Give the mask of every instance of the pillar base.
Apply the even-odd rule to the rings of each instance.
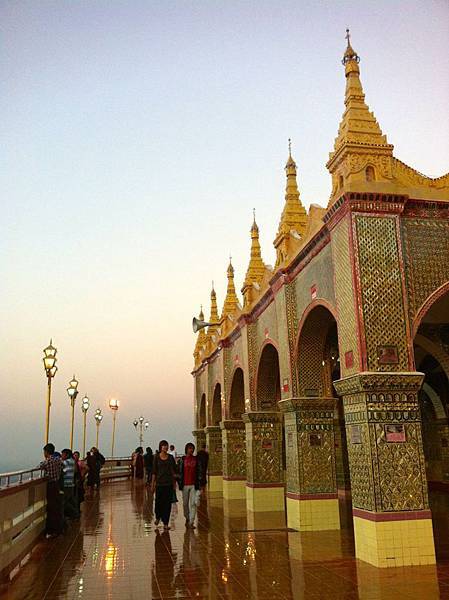
[[[209,475],[208,478],[208,492],[212,494],[221,495],[223,492],[223,479],[221,474],[217,475]]]
[[[414,565],[431,565],[436,563],[432,525],[431,514],[429,510],[394,513],[375,513],[353,508],[355,547],[356,558],[379,567],[394,567]]]
[[[313,495],[287,494],[287,524],[289,528],[301,531],[312,531],[335,530],[340,529],[339,503],[337,494],[317,494]]]
[[[242,500],[246,499],[246,479],[229,479],[223,478],[222,486],[223,490],[223,498],[230,500]]]
[[[246,496],[247,510],[254,512],[285,512],[285,503],[284,484],[267,484],[253,485],[246,483]]]

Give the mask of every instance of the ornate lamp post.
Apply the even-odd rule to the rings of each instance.
[[[140,418],[133,420],[133,424],[137,432],[137,428],[139,427],[139,446],[143,447],[143,431],[145,428],[145,432],[149,427],[149,422],[144,420],[146,419],[142,416],[138,417]]]
[[[101,409],[97,408],[94,416],[96,423],[97,430],[96,435],[96,446],[98,449],[99,441],[99,430],[101,422],[103,418],[103,416],[101,413]]]
[[[49,438],[50,415],[51,399],[51,389],[52,379],[55,375],[58,369],[56,365],[57,360],[56,356],[57,350],[52,344],[52,340],[50,340],[50,345],[43,350],[44,354],[43,360],[44,364],[44,368],[46,373],[47,379],[47,398],[46,421],[45,442],[47,445]]]
[[[73,449],[74,420],[75,403],[78,393],[78,381],[76,380],[74,375],[72,380],[69,383],[69,387],[67,388],[67,392],[70,400],[71,406],[71,426],[70,445],[70,449],[74,450]]]
[[[89,408],[90,404],[89,398],[88,398],[86,394],[82,400],[82,404],[81,407],[83,414],[83,451],[82,458],[86,457],[85,456],[86,444],[86,422],[87,412]]]
[[[109,402],[109,406],[113,412],[113,427],[112,434],[111,453],[112,458],[114,455],[115,436],[116,418],[117,413],[119,406],[119,401],[116,399],[112,398]]]

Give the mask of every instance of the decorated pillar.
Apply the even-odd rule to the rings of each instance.
[[[206,442],[209,454],[208,477],[208,488],[210,493],[222,493],[223,458],[222,439],[221,430],[219,426],[209,426],[205,428],[206,438]]]
[[[206,434],[204,428],[202,429],[197,429],[192,431],[192,435],[194,436],[196,451],[198,452],[204,446],[202,445],[207,445],[206,442]]]
[[[339,529],[340,525],[336,478],[335,460],[334,415],[336,399],[332,398],[312,398],[291,398],[278,403],[284,413],[285,423],[285,437],[287,468],[286,483],[287,495],[287,524],[290,528],[307,531]]]
[[[247,467],[246,497],[248,510],[254,512],[267,512],[284,511],[284,479],[282,453],[283,453],[282,412],[271,412],[253,411],[243,415],[246,431]]]
[[[247,468],[246,461],[246,448],[245,423],[241,420],[225,420],[221,422],[223,451],[223,497],[230,500],[246,498],[246,472]]]
[[[421,419],[418,401],[418,392],[422,384],[423,374],[419,373],[370,373],[357,374],[335,382],[335,388],[343,398],[347,433],[351,480],[356,557],[379,567],[431,564],[435,563],[435,555],[431,515],[429,508],[421,430]]]

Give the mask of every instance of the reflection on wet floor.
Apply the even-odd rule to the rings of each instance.
[[[1,599],[20,600],[75,600],[140,600],[168,598],[261,598],[307,598],[386,599],[411,598],[416,599],[449,598],[449,496],[442,493],[432,494],[432,508],[434,512],[439,562],[437,567],[412,567],[377,569],[354,559],[354,547],[349,504],[342,502],[341,520],[345,527],[339,531],[301,533],[287,530],[283,516],[278,514],[264,514],[263,518],[248,519],[244,502],[238,501],[227,502],[217,497],[202,498],[197,530],[186,530],[180,501],[175,507],[170,531],[165,533],[154,528],[151,497],[145,485],[123,481],[105,485],[99,494],[86,501],[81,523],[73,524],[65,538],[40,542],[28,563],[10,586],[0,594]]]

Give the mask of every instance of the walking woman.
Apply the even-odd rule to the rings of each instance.
[[[202,477],[202,471],[201,473],[202,464],[194,454],[195,448],[194,444],[190,442],[185,445],[185,456],[180,459],[179,464],[179,488],[182,492],[184,513],[186,527],[195,528],[194,522],[200,491],[200,485]]]
[[[151,491],[156,493],[155,506],[155,524],[157,527],[162,519],[164,530],[168,530],[170,517],[173,491],[176,489],[176,481],[175,477],[176,471],[176,465],[173,457],[168,454],[169,443],[165,439],[159,442],[159,452],[154,458],[153,465]]]

